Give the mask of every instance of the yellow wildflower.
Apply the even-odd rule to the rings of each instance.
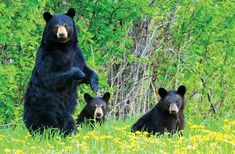
[[[191,129],[204,129],[204,126],[202,125],[193,125],[192,124]]]
[[[16,154],[22,154],[24,152],[22,150],[18,149],[17,149],[15,153]]]

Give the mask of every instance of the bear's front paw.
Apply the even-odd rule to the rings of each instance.
[[[76,67],[74,69],[73,67],[74,75],[75,79],[80,80],[84,78],[85,78],[85,73],[83,71],[82,72],[80,68]]]

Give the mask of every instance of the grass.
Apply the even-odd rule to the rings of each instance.
[[[136,118],[129,118],[125,120],[118,120],[108,119],[105,124],[100,127],[98,127],[93,130],[88,127],[83,128],[79,128],[79,133],[65,139],[59,137],[58,135],[50,139],[50,134],[46,133],[42,136],[38,135],[31,137],[23,124],[23,123],[14,128],[10,128],[0,129],[0,153],[43,153],[96,153],[153,153],[219,153],[235,153],[235,120],[231,119],[217,119],[211,118],[203,119],[195,118],[195,120],[187,120],[186,125],[185,133],[184,137],[179,137],[176,135],[170,138],[166,135],[156,138],[152,136],[147,138],[145,133],[137,133],[137,136],[130,132],[131,124],[135,123]]]

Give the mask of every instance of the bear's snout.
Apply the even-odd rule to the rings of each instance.
[[[95,114],[94,112],[94,117],[98,118],[102,118],[103,116],[103,111],[101,107],[96,107]]]
[[[177,103],[174,103],[170,104],[169,110],[170,114],[177,114],[179,110],[176,104]]]
[[[68,33],[66,28],[64,27],[66,26],[59,26],[57,30],[57,39],[63,42],[64,40],[66,42],[68,38]]]

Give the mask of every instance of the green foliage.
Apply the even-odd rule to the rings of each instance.
[[[11,119],[13,119],[15,109],[14,106],[14,102],[17,98],[17,84],[15,79],[16,77],[16,70],[17,68],[13,65],[9,65],[11,66],[0,66],[0,85],[3,85],[1,86],[0,87],[0,123],[1,123],[5,122],[3,121],[10,122]]]

